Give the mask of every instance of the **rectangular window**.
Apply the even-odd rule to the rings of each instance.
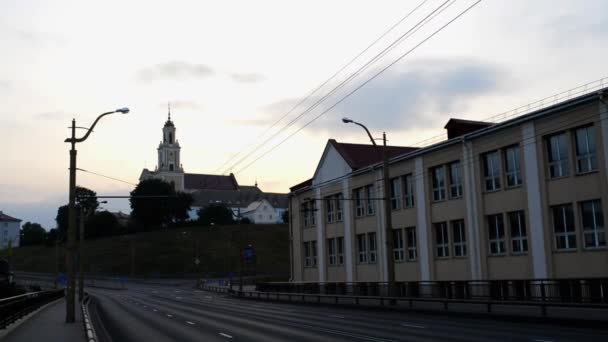
[[[445,180],[444,167],[442,166],[431,168],[432,186],[433,201],[440,201],[445,199]]]
[[[549,173],[551,178],[562,177],[569,175],[568,166],[568,150],[566,136],[565,132],[548,137],[547,142],[547,148],[549,167]]]
[[[416,234],[415,227],[405,228],[405,230],[407,247],[407,255],[408,261],[415,261],[417,258],[417,251]]]
[[[354,190],[355,210],[356,217],[360,217],[364,216],[364,205],[363,194],[363,190],[362,188],[358,188]]]
[[[358,234],[357,237],[357,242],[359,259],[359,263],[367,263],[367,244],[366,235],[364,234]]]
[[[510,231],[511,245],[511,252],[515,254],[522,254],[528,252],[527,236],[525,220],[524,211],[517,211],[515,212],[511,212],[506,215],[508,215]]]
[[[406,208],[410,208],[414,207],[415,203],[414,202],[414,192],[413,175],[411,174],[407,174],[409,175],[404,176],[405,187],[404,202],[405,200],[404,205]]]
[[[310,244],[312,252],[312,261],[313,267],[316,267],[317,265],[317,245],[315,240],[314,240],[310,242]]]
[[[561,250],[572,249],[576,249],[576,236],[572,205],[568,204],[552,207],[553,217],[554,232],[556,244],[556,249]]]
[[[342,210],[343,204],[343,200],[344,198],[342,193],[340,193],[335,196],[336,220],[338,222],[339,222],[343,220],[343,214]]]
[[[584,173],[597,170],[597,162],[595,142],[594,126],[589,126],[587,127],[579,128],[575,130],[576,146],[576,151],[577,173]]]
[[[401,193],[401,183],[400,178],[394,178],[390,180],[390,189],[391,207],[393,210],[397,210],[401,208],[400,198],[401,196],[400,191]]]
[[[335,215],[334,200],[333,196],[330,196],[325,198],[326,206],[326,222],[329,223],[333,223],[335,220]]]
[[[516,146],[506,147],[504,155],[505,168],[507,187],[514,187],[522,184],[519,147],[517,144]]]
[[[449,171],[450,193],[450,198],[457,198],[462,196],[462,188],[461,173],[460,162],[452,162],[449,166]]]
[[[434,223],[435,229],[436,251],[437,257],[449,257],[450,253],[449,252],[449,236],[447,224],[446,222]]]
[[[338,265],[343,265],[344,263],[344,238],[342,237],[338,237],[337,239],[336,237],[337,253],[337,259]]]
[[[304,242],[304,246],[305,262],[304,266],[307,267],[312,267],[314,266],[313,261],[313,257],[312,246],[313,242]]]
[[[328,239],[327,239],[328,259],[328,264],[331,265],[336,265],[336,239],[332,238]]]
[[[485,186],[486,191],[495,191],[501,188],[500,174],[499,161],[499,151],[493,151],[483,155],[484,166],[484,170]]]
[[[498,214],[494,215],[489,215],[488,218],[489,244],[490,250],[490,254],[495,255],[500,255],[506,253],[505,244],[504,223],[502,214]]]
[[[316,210],[317,212],[316,205],[316,200],[314,200],[310,202],[310,219],[311,226],[314,226],[316,223]]]
[[[464,223],[464,220],[456,220],[451,222],[452,227],[453,243],[454,256],[459,257],[466,256],[467,252],[466,247],[466,235]]]
[[[368,251],[369,251],[368,256],[368,260],[371,264],[376,262],[377,253],[376,238],[376,233],[368,233]]]
[[[404,244],[403,235],[403,231],[400,229],[396,229],[394,230],[393,231],[393,242],[394,246],[393,250],[394,254],[394,261],[397,262],[402,262],[404,259],[405,255]]]
[[[606,246],[606,239],[604,226],[602,209],[600,200],[593,200],[589,201],[581,202],[580,207],[583,226],[584,244],[585,248],[597,248]]]
[[[309,203],[307,202],[302,204],[301,205],[301,210],[302,214],[303,222],[304,227],[308,227],[310,225],[309,216]]]
[[[373,185],[367,185],[365,188],[366,197],[367,201],[367,215],[374,215],[375,213],[376,200],[375,197],[375,190]]]

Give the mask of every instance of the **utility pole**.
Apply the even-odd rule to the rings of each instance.
[[[84,267],[83,266],[84,262],[83,258],[84,250],[83,246],[84,242],[84,226],[85,220],[86,210],[82,204],[80,207],[80,222],[78,251],[79,285],[79,290],[78,295],[79,301],[82,301],[84,297],[84,276],[83,271]]]

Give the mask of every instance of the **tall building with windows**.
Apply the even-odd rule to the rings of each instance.
[[[20,232],[21,220],[10,216],[0,211],[0,249],[19,247],[20,243]]]
[[[446,126],[448,139],[423,148],[389,147],[390,163],[390,189],[383,189],[381,155],[372,146],[340,143],[330,139],[312,178],[291,188],[290,203],[293,213],[290,224],[290,239],[292,254],[292,280],[297,281],[386,281],[388,267],[394,267],[396,280],[408,281],[608,277],[608,252],[604,219],[608,208],[608,91],[606,88],[496,123],[451,119]],[[387,251],[383,216],[392,215],[393,250]],[[382,202],[386,195],[390,198],[391,213],[385,213]],[[394,264],[387,265],[388,253],[393,253]]]

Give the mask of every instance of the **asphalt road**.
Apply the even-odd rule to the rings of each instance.
[[[482,319],[452,315],[438,315],[414,312],[399,312],[338,307],[332,308],[298,304],[268,302],[234,298],[218,294],[196,290],[189,286],[174,287],[131,284],[127,290],[87,289],[94,299],[91,309],[95,326],[101,341],[268,341],[504,341],[608,341],[608,330],[558,326],[545,323],[514,322],[495,319]]]

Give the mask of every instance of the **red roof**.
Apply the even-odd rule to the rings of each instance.
[[[9,216],[5,214],[1,211],[0,212],[0,221],[7,222],[21,222],[22,220]]]
[[[383,157],[381,152],[385,149],[388,151],[389,158],[408,153],[419,149],[415,147],[387,146],[378,146],[376,147],[370,144],[362,144],[340,143],[333,139],[329,139],[329,143],[333,145],[340,154],[352,169],[356,170],[376,163],[381,162]]]
[[[237,190],[239,187],[238,183],[232,173],[228,176],[220,175],[194,174],[190,173],[184,173],[184,189],[211,190]]]

